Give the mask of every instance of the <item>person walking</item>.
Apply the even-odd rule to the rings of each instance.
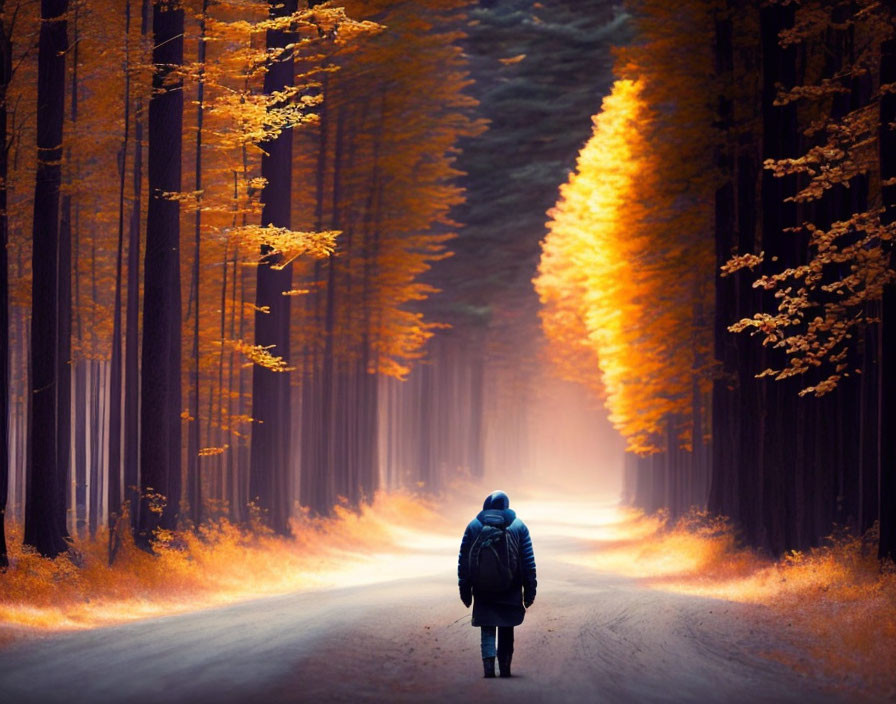
[[[522,623],[527,609],[534,603],[537,585],[534,553],[528,528],[509,507],[509,497],[502,491],[494,491],[485,498],[482,511],[467,525],[461,542],[458,563],[458,580],[461,600],[467,608],[473,605],[472,626],[481,628],[481,651],[485,678],[495,678],[495,661],[497,657],[501,677],[511,677],[511,663],[514,647],[514,627]]]

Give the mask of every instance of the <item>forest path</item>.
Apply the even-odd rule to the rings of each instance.
[[[569,555],[596,547],[584,536],[612,538],[613,508],[580,500],[573,506],[518,503],[519,513],[531,529],[539,572],[538,599],[517,632],[512,679],[483,680],[478,648],[478,629],[470,628],[470,612],[460,603],[455,585],[456,551],[464,523],[459,523],[456,536],[415,536],[414,557],[391,564],[412,565],[417,577],[392,571],[386,554],[376,583],[266,598],[220,608],[23,641],[0,650],[0,701],[11,703],[189,702],[194,703],[333,701],[654,702],[846,701],[846,697],[823,689],[824,682],[806,677],[762,654],[787,649],[782,638],[757,623],[750,610],[738,604],[648,589],[629,579],[569,564]]]

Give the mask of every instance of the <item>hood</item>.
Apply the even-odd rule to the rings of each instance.
[[[504,491],[496,490],[487,496],[483,504],[483,510],[494,509],[500,510],[509,509],[509,497]]]

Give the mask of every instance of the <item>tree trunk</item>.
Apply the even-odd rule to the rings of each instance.
[[[12,72],[11,54],[12,50],[11,35],[12,27],[4,23],[0,27],[0,569],[8,567],[7,547],[5,531],[5,523],[8,498],[10,465],[8,439],[10,407],[9,401],[10,377],[8,267],[8,220],[7,211],[8,175],[7,94]],[[0,17],[5,9],[5,2],[0,0]]]
[[[346,438],[343,433],[346,429],[344,387],[346,372],[337,357],[336,331],[337,289],[339,285],[339,262],[345,258],[345,268],[348,275],[351,241],[349,232],[347,244],[339,253],[331,253],[327,260],[326,304],[324,318],[324,344],[322,377],[321,448],[321,462],[330,476],[337,496],[351,500],[352,494],[346,457],[347,446],[355,438]],[[336,131],[334,139],[333,165],[332,206],[330,229],[338,230],[340,226],[340,210],[342,203],[340,183],[344,134],[344,113],[339,109],[336,119]]]
[[[150,194],[147,215],[141,384],[141,507],[137,539],[140,546],[149,550],[156,528],[175,529],[179,512],[181,473],[181,310],[179,252],[180,229],[178,201],[165,197],[164,193],[175,193],[181,191],[181,172],[183,97],[181,82],[168,79],[172,68],[182,64],[184,15],[182,8],[170,0],[155,0],[153,7],[153,94],[149,103],[149,136],[148,159]],[[164,498],[164,508],[159,512],[157,498],[160,493]]]
[[[124,373],[124,486],[129,505],[131,529],[133,534],[137,535],[140,504],[139,452],[140,376],[138,347],[139,343],[140,277],[140,236],[142,189],[144,118],[143,116],[143,98],[139,94],[136,99],[135,120],[135,150],[132,189],[132,207],[129,223],[127,282],[127,291]],[[146,37],[149,31],[150,15],[150,0],[141,0],[141,37]]]
[[[130,122],[130,45],[131,1],[127,0],[125,11],[125,64],[124,124],[121,148],[119,154],[119,201],[115,288],[113,308],[113,322],[110,381],[109,448],[109,474],[108,495],[110,540],[116,531],[122,503],[121,431],[122,425],[122,317],[123,258],[125,217],[125,194]],[[114,559],[114,543],[110,541],[110,562]]]
[[[89,506],[88,525],[90,536],[94,538],[101,519],[100,512],[101,457],[99,446],[101,417],[100,396],[102,391],[100,362],[96,360],[89,360],[90,375],[88,386],[89,391],[87,409],[89,421],[86,428],[90,434],[89,473],[88,487],[89,491]]]
[[[759,461],[752,472],[748,464],[743,469],[760,480],[753,485],[755,505],[748,508],[747,522],[751,543],[778,554],[787,547],[785,498],[793,493],[790,489],[793,475],[794,441],[784,430],[796,413],[797,389],[793,381],[774,383],[766,379],[754,380],[749,383],[759,394],[760,423],[758,437]],[[760,9],[760,31],[762,46],[762,159],[778,159],[795,155],[799,143],[795,105],[775,106],[779,86],[792,87],[796,82],[796,51],[794,47],[781,48],[778,33],[794,24],[794,10],[792,6],[770,5]],[[783,200],[796,191],[794,177],[775,178],[767,168],[761,175],[761,247],[767,253],[762,273],[769,274],[781,267],[796,264],[795,236],[783,230],[795,223],[795,206]],[[754,345],[753,365],[750,369],[751,377],[768,366],[766,350]],[[753,442],[747,437],[743,437],[745,447]]]
[[[652,463],[650,457],[643,457],[626,453],[630,457],[636,468],[636,475],[633,499],[633,506],[647,511],[652,502],[652,477],[651,473]]]
[[[199,279],[201,247],[201,202],[196,204],[196,210],[194,218],[194,255],[191,284],[191,296],[192,310],[187,313],[193,317],[189,409],[191,419],[189,425],[187,455],[188,502],[190,510],[190,516],[194,529],[198,529],[202,519],[202,486],[200,467],[199,367],[199,290],[200,286]],[[206,53],[205,30],[208,0],[203,0],[202,13],[200,19],[200,34],[197,51],[198,79],[194,193],[200,194],[202,187],[202,135],[204,111],[204,65]],[[208,422],[211,423],[211,408]]]
[[[242,399],[238,398],[234,405],[235,381],[235,350],[231,349],[228,356],[228,362],[227,425],[230,429],[231,446],[227,455],[228,474],[230,478],[230,492],[229,517],[232,522],[237,523],[243,520],[245,508],[241,477],[242,466],[240,460],[242,439],[233,432],[233,417],[241,412]],[[229,334],[229,339],[236,339],[236,320],[237,307],[240,301],[236,296],[239,290],[238,257],[237,247],[234,243],[231,281],[231,300]],[[224,338],[224,328],[222,327],[222,338]],[[243,316],[240,309],[240,321]]]
[[[441,429],[436,429],[434,418],[436,411],[434,371],[432,362],[418,365],[416,371],[420,380],[419,393],[416,399],[416,407],[414,411],[417,415],[418,431],[413,435],[416,447],[418,476],[426,492],[437,493],[440,487],[435,458],[435,436]]]
[[[23,519],[26,502],[27,482],[27,469],[30,464],[30,449],[28,439],[28,421],[30,417],[30,393],[22,393],[17,401],[17,430],[16,441],[17,453],[14,457],[15,462],[14,475],[16,481],[13,497],[13,506],[17,518]],[[26,313],[20,309],[16,311],[16,339],[20,342],[17,346],[17,372],[23,389],[27,389],[29,375],[28,368],[30,344],[30,330],[26,322]],[[25,274],[25,263],[23,253],[24,246],[21,242],[17,248],[16,265],[17,277],[21,279]]]
[[[60,223],[58,273],[58,320],[57,343],[58,347],[57,368],[57,460],[59,471],[63,475],[60,498],[61,505],[66,508],[68,501],[68,490],[71,483],[71,432],[72,380],[71,369],[72,303],[72,197],[70,193],[62,197]],[[73,36],[70,99],[70,120],[74,127],[78,118],[78,67],[79,55],[78,8],[76,4],[73,14],[72,32]],[[69,167],[68,183],[73,182],[73,173],[76,169],[72,160],[70,148],[66,150],[65,160]]]
[[[85,359],[80,359],[75,368],[75,434],[74,457],[75,479],[75,518],[76,532],[79,537],[83,537],[87,526],[88,493],[87,470],[87,429],[85,400],[87,396],[87,383],[86,374],[89,361]]]
[[[751,460],[743,454],[755,452],[755,447],[743,447],[742,434],[752,419],[749,392],[756,382],[749,375],[747,354],[752,346],[751,342],[728,331],[728,326],[743,316],[754,296],[745,272],[723,278],[719,269],[735,251],[752,252],[755,245],[755,191],[757,151],[754,136],[746,131],[738,141],[733,136],[735,125],[735,87],[740,76],[758,68],[750,62],[757,50],[741,52],[742,61],[737,61],[734,49],[734,36],[737,31],[738,8],[722,10],[716,20],[715,71],[719,81],[718,122],[721,135],[727,142],[719,145],[716,162],[722,172],[728,175],[715,193],[715,234],[716,258],[714,325],[714,353],[720,366],[712,388],[712,450],[709,510],[741,523],[740,487],[744,473],[750,474],[753,469],[744,465]]]
[[[274,532],[288,534],[288,515],[287,477],[290,453],[290,372],[276,372],[254,365],[252,382],[252,429],[250,475],[250,496],[265,513],[265,519]],[[280,264],[280,255],[271,253],[270,248],[262,246],[261,257],[257,272],[256,309],[268,308],[268,313],[257,312],[255,318],[255,344],[273,347],[272,352],[288,363],[290,358],[290,297],[282,294],[291,289],[292,266],[288,265],[278,270],[273,267]],[[262,224],[291,228],[292,130],[286,129],[267,145],[262,160],[262,175],[266,180],[262,195]],[[269,30],[265,39],[269,50],[281,50],[265,75],[264,92],[270,95],[294,84],[294,68],[291,49],[285,49],[291,41],[290,33]],[[270,17],[285,17],[297,10],[297,0],[271,0]]]
[[[885,290],[882,305],[880,369],[879,432],[880,449],[878,483],[880,533],[879,554],[880,559],[896,560],[896,284],[891,283]],[[880,175],[882,180],[896,178],[896,131],[890,127],[896,120],[896,95],[891,92],[882,96],[880,110]],[[880,84],[896,83],[896,39],[890,38],[881,47]],[[896,223],[896,186],[889,186],[882,189],[883,203],[886,209],[882,217],[884,224]],[[894,249],[891,242],[890,248],[890,268],[896,269]]]
[[[476,478],[481,479],[484,475],[484,392],[485,370],[484,331],[477,331],[478,340],[470,356],[470,424],[469,463],[471,475]]]
[[[381,202],[379,197],[381,176],[380,171],[380,152],[384,117],[381,108],[377,128],[374,134],[373,160],[369,190],[365,202],[362,243],[363,268],[361,300],[363,308],[362,324],[363,330],[361,356],[359,371],[362,397],[360,426],[364,439],[359,460],[362,464],[361,471],[361,496],[370,501],[379,487],[380,472],[379,459],[379,360],[372,349],[371,340],[376,332],[372,328],[371,309],[373,305],[371,298],[374,278],[378,272],[379,236]],[[393,423],[394,419],[387,417],[387,423]]]
[[[65,58],[67,50],[67,0],[42,0],[38,63],[37,147],[38,153],[34,202],[32,272],[31,376],[30,473],[26,502],[25,542],[35,547],[42,555],[52,557],[67,549],[65,530],[65,505],[59,501],[65,490],[65,475],[58,462],[57,421],[57,365],[59,208],[65,83]]]
[[[71,356],[72,302],[71,251],[72,233],[70,215],[70,196],[66,196],[67,205],[60,220],[58,275],[57,388],[57,464],[60,475],[59,494],[58,500],[63,511],[63,532],[66,532],[68,493],[71,475]]]

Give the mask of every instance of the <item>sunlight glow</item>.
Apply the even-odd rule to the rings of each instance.
[[[302,519],[294,522],[292,540],[269,535],[250,535],[225,521],[203,530],[200,536],[184,532],[183,542],[162,548],[155,558],[130,545],[123,546],[114,567],[106,565],[107,534],[100,533],[94,541],[78,541],[75,546],[82,567],[76,567],[66,555],[51,561],[22,550],[18,526],[14,526],[10,541],[12,566],[0,582],[0,637],[24,630],[64,630],[88,628],[223,605],[254,598],[314,589],[356,586],[452,569],[457,544],[431,502],[401,493],[378,496],[373,505],[356,513],[338,506],[332,519]]]
[[[166,546],[156,558],[126,546],[112,569],[106,565],[106,535],[77,545],[82,565],[76,568],[68,557],[47,560],[21,550],[18,534],[11,539],[13,565],[0,582],[0,641],[35,632],[82,629],[207,608],[262,597],[315,589],[334,589],[436,575],[449,588],[454,584],[457,550],[465,521],[476,514],[486,490],[468,485],[450,492],[452,498],[439,504],[408,494],[384,494],[358,513],[338,507],[333,518],[295,521],[291,539],[245,533],[224,522],[198,535],[184,534],[182,544]],[[794,553],[776,562],[738,546],[729,525],[694,512],[671,527],[661,516],[647,516],[599,496],[528,493],[514,488],[512,506],[531,529],[542,583],[548,585],[557,560],[632,581],[635,586],[757,607],[756,618],[784,629],[798,653],[807,651],[834,674],[860,679],[869,686],[881,685],[880,679],[896,669],[896,574],[881,574],[873,554],[858,540],[844,538],[806,554]]]
[[[617,507],[617,519],[609,532],[594,531],[587,551],[568,553],[563,557],[567,562],[601,571],[630,577],[648,588],[694,596],[742,603],[769,609],[756,614],[788,627],[787,632],[801,651],[808,648],[813,657],[839,678],[849,678],[872,691],[884,691],[890,684],[880,681],[896,668],[896,573],[881,573],[875,551],[853,537],[831,538],[828,545],[805,553],[793,552],[776,562],[738,545],[730,525],[701,513],[692,513],[670,527],[662,516],[645,516],[639,512]]]
[[[707,274],[712,270],[712,250],[706,222],[690,214],[700,210],[680,208],[680,187],[667,183],[657,151],[656,132],[662,121],[651,105],[647,80],[617,80],[593,120],[593,135],[579,153],[575,170],[561,187],[557,204],[550,212],[535,284],[541,304],[540,316],[551,358],[562,377],[584,384],[604,400],[612,424],[627,441],[629,451],[645,455],[663,450],[669,418],[692,419],[696,373],[697,392],[707,394],[711,383],[702,361],[710,357],[710,335],[694,323],[695,311],[710,309]],[[689,420],[674,429],[685,447],[693,442]]]

